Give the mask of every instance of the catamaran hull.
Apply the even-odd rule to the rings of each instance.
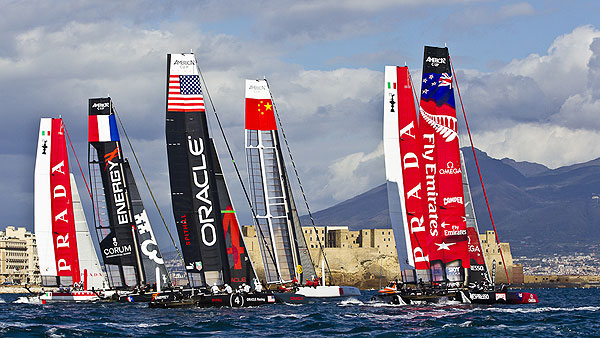
[[[464,302],[470,302],[474,304],[536,304],[539,302],[536,294],[532,293],[524,292],[506,291],[508,292],[468,292],[464,293],[464,296],[469,298],[462,301]]]
[[[183,292],[176,292],[168,294],[157,294],[149,304],[150,308],[159,308],[198,307],[245,307],[279,303],[289,303],[298,304],[305,303],[309,301],[305,296],[293,293],[252,293],[246,294],[242,293],[210,295],[212,294],[197,294],[193,295],[189,289]]]
[[[75,291],[71,292],[46,292],[38,296],[43,305],[47,302],[93,302],[102,300],[106,299],[104,295],[100,294],[90,291]]]
[[[397,292],[382,293],[371,298],[375,301],[380,300],[390,304],[403,305],[434,303],[439,303],[445,301],[454,301],[466,304],[534,304],[538,303],[538,299],[536,295],[532,293],[511,291],[503,292],[472,292],[461,290],[435,293],[423,293],[419,292],[415,293]]]
[[[308,298],[332,298],[347,297],[360,296],[361,294],[359,289],[355,287],[347,286],[318,286],[316,287],[299,287],[296,291],[297,294],[302,295]]]

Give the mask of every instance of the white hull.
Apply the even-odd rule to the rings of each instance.
[[[299,287],[295,293],[302,295],[308,298],[330,298],[343,297],[360,296],[361,294],[359,289],[355,287],[347,286],[319,286],[315,287]]]
[[[51,302],[57,301],[62,302],[91,302],[100,300],[99,293],[95,293],[91,291],[73,291],[71,292],[47,292],[39,296],[39,298],[42,302],[42,303],[50,301]]]

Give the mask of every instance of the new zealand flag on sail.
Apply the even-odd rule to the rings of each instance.
[[[455,108],[455,104],[452,83],[452,74],[448,68],[447,72],[439,73],[426,73],[424,74],[421,86],[421,99],[427,101],[435,101],[436,105],[440,107],[445,104]]]

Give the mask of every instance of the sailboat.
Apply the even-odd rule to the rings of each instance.
[[[155,236],[142,201],[129,163],[123,154],[112,101],[110,97],[104,98],[93,98],[89,100],[89,117],[88,132],[90,181],[92,185],[95,226],[108,279],[111,288],[119,291],[117,298],[122,301],[151,301],[153,292],[160,292],[163,286],[170,287],[169,276]]]
[[[166,136],[172,204],[174,217],[190,287],[172,295],[158,294],[150,304],[151,307],[209,306],[228,306],[235,307],[250,306],[280,302],[282,296],[264,292],[249,257],[221,167],[218,154],[209,130],[199,73],[194,54],[167,54],[167,81]]]
[[[50,287],[53,291],[42,292],[37,299],[42,303],[56,301],[96,301],[110,296],[110,292],[106,290],[108,286],[97,257],[91,238],[81,203],[74,176],[70,173],[63,120],[59,118],[42,118],[40,121],[34,179],[34,225],[43,287]]]
[[[380,297],[399,304],[436,301],[445,298],[466,302],[538,303],[536,294],[493,290],[482,252],[466,172],[459,148],[452,72],[448,49],[425,46],[421,99],[419,107],[420,122],[417,118],[412,82],[407,67],[386,66],[385,72],[384,109],[384,144],[390,215],[396,241],[403,282],[395,283],[395,287],[381,290]]]
[[[305,277],[315,278],[316,274],[303,234],[286,169],[279,138],[272,97],[266,80],[246,80],[245,125],[245,145],[252,203],[256,215],[255,224],[267,284],[292,285],[296,293],[312,298],[359,296],[360,292],[357,287],[325,285],[324,265],[320,285],[308,287],[301,284]]]

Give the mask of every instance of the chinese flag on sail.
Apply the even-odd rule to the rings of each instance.
[[[245,114],[245,129],[254,130],[277,130],[273,106],[270,93],[265,80],[246,80],[246,91]]]

